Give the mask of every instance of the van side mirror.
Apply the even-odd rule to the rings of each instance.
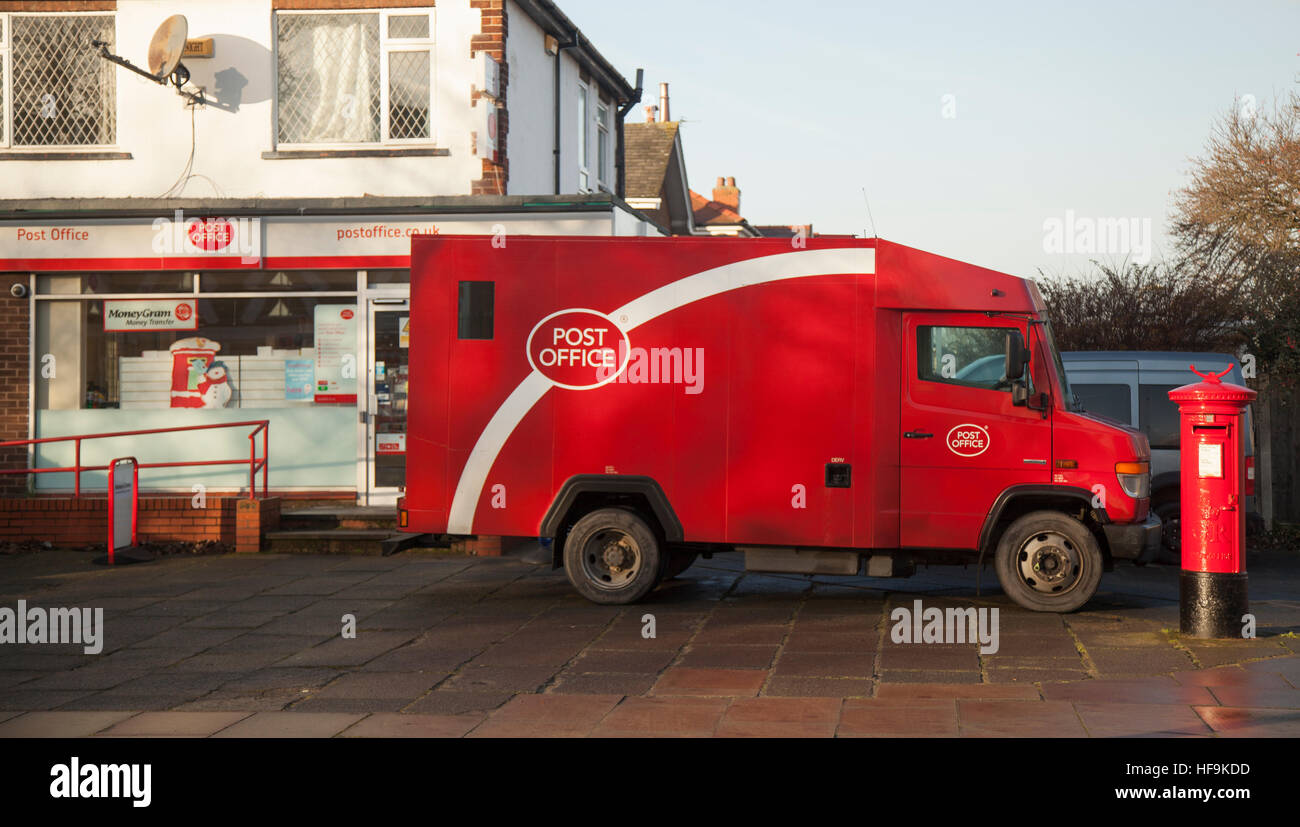
[[[1022,381],[1014,381],[1011,388],[1012,398],[1012,404],[1017,407],[1022,406],[1026,406],[1028,401],[1028,386]]]
[[[1017,330],[1007,332],[1005,343],[1005,377],[1009,380],[1018,380],[1024,376],[1025,368],[1030,360],[1030,354],[1025,345],[1022,334]]]
[[[1012,380],[1011,388],[1012,402],[1013,406],[1026,407],[1030,410],[1041,412],[1042,418],[1046,418],[1049,407],[1049,399],[1046,393],[1040,392],[1031,396],[1026,382],[1022,379]]]

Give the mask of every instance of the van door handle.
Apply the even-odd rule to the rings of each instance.
[[[917,431],[909,431],[904,433],[904,437],[910,439],[921,439],[934,437],[932,433]]]

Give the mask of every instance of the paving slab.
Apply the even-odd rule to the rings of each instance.
[[[594,727],[591,734],[609,736],[713,736],[730,702],[721,698],[682,698],[628,697],[614,708]]]
[[[248,712],[217,712],[168,711],[164,712],[142,712],[97,733],[102,737],[179,737],[200,738],[210,736],[250,716]]]
[[[340,733],[338,737],[373,738],[400,738],[404,737],[427,738],[458,738],[467,734],[482,722],[486,716],[479,714],[444,715],[409,714],[379,712],[367,716]]]
[[[836,735],[842,737],[957,737],[958,731],[956,700],[934,699],[910,699],[894,702],[890,699],[845,699]]]
[[[135,715],[133,711],[116,711],[112,712],[96,711],[38,711],[21,714],[0,723],[0,738],[73,738],[91,736]]]
[[[224,738],[313,738],[332,737],[341,733],[364,717],[360,714],[299,712],[258,712],[216,733],[213,737]]]

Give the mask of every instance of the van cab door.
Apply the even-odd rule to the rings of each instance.
[[[903,375],[900,426],[900,540],[902,547],[975,549],[983,522],[1000,491],[1016,483],[1051,484],[1051,408],[1042,392],[1050,387],[1037,335],[1024,320],[969,313],[904,313]],[[1032,355],[1024,377],[1030,386],[1030,402],[1048,410],[1013,405],[1012,383],[1005,379],[1005,341],[1010,331],[1019,331]]]

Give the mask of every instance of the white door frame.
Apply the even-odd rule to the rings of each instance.
[[[358,326],[359,347],[364,359],[365,370],[362,385],[357,395],[358,414],[357,437],[357,502],[366,505],[394,505],[402,490],[393,487],[379,488],[373,484],[375,477],[375,418],[378,406],[374,392],[375,370],[374,336],[375,314],[386,312],[410,312],[409,285],[402,284],[362,290],[359,297],[366,324]]]

